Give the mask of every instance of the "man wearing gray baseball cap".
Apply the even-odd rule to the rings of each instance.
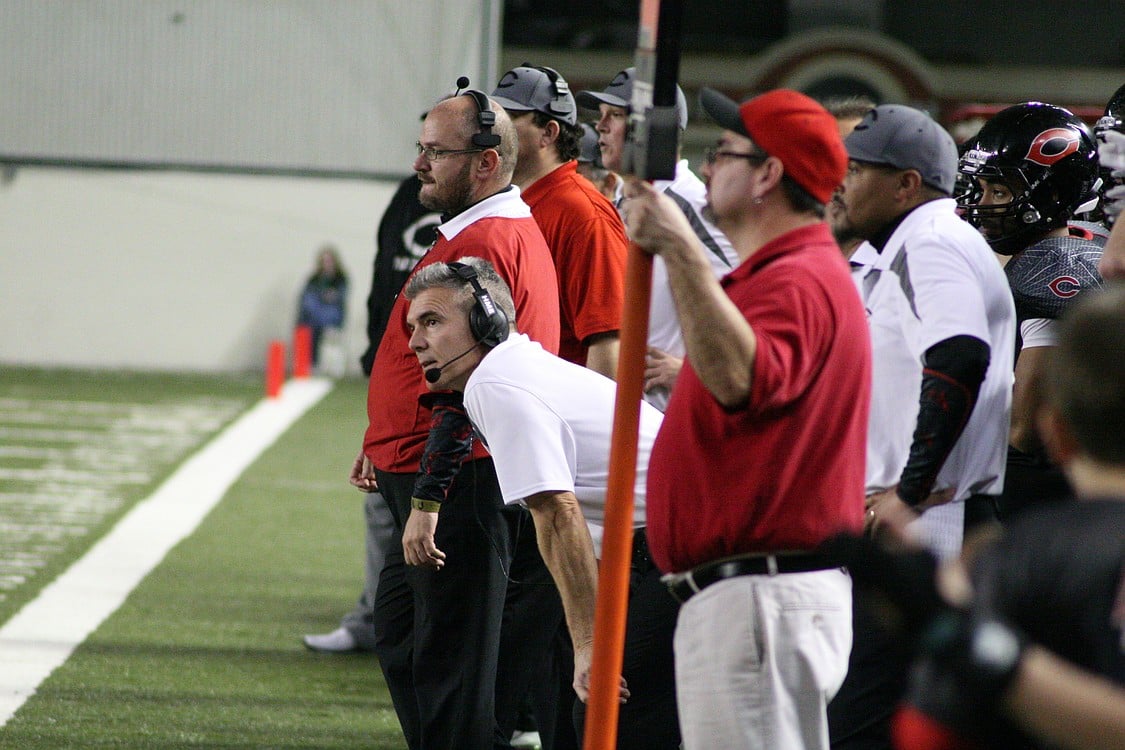
[[[1015,309],[1003,272],[981,235],[957,215],[953,193],[958,157],[953,138],[924,112],[900,104],[886,104],[871,110],[844,141],[850,161],[838,195],[844,228],[865,239],[850,260],[868,315],[872,342],[873,370],[866,466],[866,527],[912,537],[942,559],[959,554],[965,522],[990,505],[1002,489],[1011,398],[1011,372],[1014,349]],[[861,594],[856,597],[855,633],[848,676],[828,710],[833,747],[867,747],[864,741],[889,742],[889,723],[905,677],[906,663],[880,640]]]
[[[576,172],[582,131],[577,121],[577,105],[566,81],[555,69],[524,64],[505,72],[490,96],[509,113],[518,134],[519,148],[513,183],[519,188],[550,248],[559,278],[561,331],[559,357],[588,367],[612,379],[616,376],[620,319],[624,296],[624,272],[628,247],[622,223],[612,204],[591,183]]]
[[[624,304],[624,276],[628,247],[623,224],[612,203],[577,171],[582,131],[577,118],[578,108],[568,83],[555,69],[526,62],[503,73],[490,97],[510,115],[518,137],[518,153],[513,182],[526,202],[550,249],[558,277],[560,312],[559,357],[614,379],[617,371],[620,319]],[[541,639],[544,625],[561,612],[558,596],[550,587],[519,586],[519,596],[509,594],[516,610],[505,627],[523,639]],[[566,743],[573,735],[569,710],[576,697],[570,685],[573,676],[568,672],[558,676],[558,718],[551,700],[539,701],[534,710],[545,747]],[[549,633],[542,647],[553,647],[555,669],[573,660],[566,647],[567,638],[552,638]],[[530,676],[525,665],[516,664],[514,675],[522,680]],[[557,617],[558,628],[565,629],[565,623]],[[501,677],[507,663],[501,658]],[[502,732],[513,728],[501,723]]]
[[[663,259],[657,256],[654,260],[649,322],[648,350],[644,383],[645,399],[662,411],[667,407],[672,389],[682,366],[685,348]],[[704,210],[707,204],[706,187],[690,168],[686,159],[678,159],[673,181],[658,180],[653,183],[657,190],[670,196],[682,210],[707,252],[707,257],[715,277],[723,277],[739,264],[738,256],[727,237],[714,224]],[[619,173],[622,169],[627,141],[627,127],[636,69],[630,67],[618,72],[603,91],[580,91],[576,98],[579,105],[600,112],[597,127],[602,162],[606,169]],[[678,86],[675,110],[681,134],[688,124],[688,107],[683,91]],[[617,180],[615,204],[624,211],[624,181]]]

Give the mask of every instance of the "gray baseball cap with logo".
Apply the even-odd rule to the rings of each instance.
[[[920,173],[923,183],[948,195],[952,195],[957,175],[958,151],[952,136],[925,112],[900,104],[879,105],[866,115],[844,142],[849,158],[854,161],[892,167],[904,170],[915,170]]]
[[[577,106],[568,84],[554,69],[546,67],[536,67],[524,62],[524,65],[509,70],[501,78],[490,97],[508,112],[520,112],[539,111],[553,118],[572,126],[577,124]]]
[[[635,67],[630,67],[618,72],[611,81],[607,88],[600,92],[582,91],[578,93],[577,100],[580,105],[589,109],[597,109],[602,104],[629,109],[633,92],[633,85],[635,77]],[[688,122],[688,111],[686,98],[681,88],[677,85],[676,89],[677,93],[675,110],[680,130],[686,129]]]

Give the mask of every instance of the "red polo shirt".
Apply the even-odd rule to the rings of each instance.
[[[871,365],[870,346],[866,316],[844,259],[824,222],[791,231],[766,245],[721,281],[724,289],[752,326],[758,341],[748,404],[725,410],[704,387],[688,361],[681,372],[650,458],[646,500],[648,541],[657,565],[665,571],[685,571],[700,564],[736,554],[809,549],[839,530],[858,531],[862,526],[865,456]]]
[[[552,259],[538,226],[515,188],[483,200],[441,225],[437,242],[418,263],[411,275],[431,263],[454,261],[468,255],[489,260],[512,289],[518,329],[553,353],[557,352],[559,336],[558,284]],[[416,473],[431,424],[431,410],[419,402],[419,397],[429,393],[420,365],[410,346],[406,318],[409,302],[402,294],[395,299],[384,335],[377,351],[369,383],[368,406],[369,425],[365,434],[364,451],[376,469],[388,472]],[[477,442],[473,457],[480,458],[489,455]]]
[[[576,172],[577,162],[571,161],[560,166],[534,183],[522,194],[542,232],[554,259],[559,282],[561,336],[558,356],[578,364],[586,364],[587,348],[583,342],[593,335],[619,330],[624,298],[624,276],[628,246],[622,222],[614,206],[587,180]]]

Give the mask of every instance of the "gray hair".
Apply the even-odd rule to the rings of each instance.
[[[412,276],[402,294],[409,300],[413,300],[422,292],[432,288],[445,288],[459,291],[461,304],[466,312],[475,304],[472,286],[463,280],[447,263],[439,262],[425,266]],[[513,299],[509,286],[499,275],[492,264],[484,259],[472,256],[466,256],[456,261],[472,268],[476,272],[478,282],[491,298],[496,306],[506,314],[511,331],[516,331],[516,313]]]

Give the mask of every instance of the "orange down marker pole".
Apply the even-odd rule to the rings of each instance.
[[[603,539],[596,604],[593,651],[584,740],[584,750],[615,750],[618,730],[619,690],[626,626],[633,530],[632,524],[639,424],[647,343],[653,260],[634,243],[630,243],[626,274],[617,381],[617,391],[610,456]],[[643,179],[674,179],[678,120],[675,113],[683,0],[640,0],[635,79],[630,107],[630,140],[626,143],[625,170]]]
[[[270,342],[267,355],[265,382],[266,395],[270,398],[276,398],[280,395],[285,375],[285,348],[283,342],[276,340]]]
[[[611,750],[616,747],[620,676],[622,668],[632,549],[634,497],[640,411],[648,333],[648,320],[651,292],[652,258],[634,243],[630,243],[625,282],[625,295],[617,376],[617,390],[609,465],[601,559],[599,569],[590,687],[583,747],[587,750]]]
[[[312,329],[307,325],[299,325],[294,329],[293,352],[293,377],[298,378],[309,378],[311,370],[312,348]]]

